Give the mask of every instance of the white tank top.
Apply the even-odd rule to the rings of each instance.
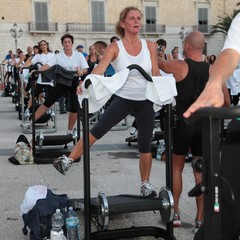
[[[119,52],[118,57],[112,62],[112,66],[114,67],[116,73],[126,68],[130,65],[132,64],[136,64],[140,66],[150,75],[152,75],[152,66],[150,54],[147,44],[145,40],[141,39],[142,48],[140,53],[136,56],[132,56],[126,51],[122,42],[122,40],[117,41],[116,43],[118,44]],[[118,96],[126,99],[135,100],[146,100],[146,97],[145,97],[147,81],[137,70],[131,70],[129,75],[126,81],[122,87],[115,93]]]

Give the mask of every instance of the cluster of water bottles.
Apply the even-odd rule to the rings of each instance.
[[[69,208],[66,219],[65,220],[67,232],[67,238],[65,237],[63,229],[64,223],[64,217],[60,210],[61,209],[56,209],[56,211],[52,216],[51,221],[52,227],[50,235],[50,240],[67,240],[65,239],[72,240],[80,240],[80,222],[79,218],[77,214],[73,209],[73,207],[69,207]]]

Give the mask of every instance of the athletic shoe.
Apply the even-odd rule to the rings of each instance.
[[[146,197],[153,197],[157,196],[157,194],[153,187],[152,186],[148,181],[144,181],[146,182],[142,182],[140,188],[140,195]]]
[[[61,173],[64,175],[65,175],[67,170],[69,169],[73,162],[73,159],[69,158],[65,155],[64,155],[60,157],[53,162],[53,166]]]
[[[32,123],[30,122],[23,122],[21,125],[21,127],[25,130],[33,128],[32,127]]]
[[[26,109],[24,115],[25,113],[25,118],[29,118],[30,116],[30,112],[28,108]]]
[[[174,213],[173,224],[174,227],[180,227],[181,225],[180,212],[176,213]]]
[[[203,224],[203,221],[199,221],[195,220],[195,223],[194,234],[198,233],[197,232]]]
[[[134,135],[137,134],[137,129],[134,127],[133,127],[130,132],[130,135]]]

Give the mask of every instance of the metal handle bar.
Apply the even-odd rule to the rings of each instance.
[[[28,67],[22,67],[22,69],[26,69],[33,70],[37,68],[37,65],[39,65],[43,66],[44,65],[40,62],[38,62]]]
[[[193,123],[200,119],[200,118],[205,117],[217,119],[229,119],[236,118],[240,117],[240,107],[205,107],[198,110],[194,113],[193,113],[191,117],[187,119],[185,119],[186,123],[192,124]]]
[[[130,71],[134,69],[139,71],[139,73],[141,73],[144,78],[148,81],[151,82],[153,81],[151,76],[140,66],[136,64],[132,64],[127,67]],[[92,84],[90,79],[86,79],[84,85],[86,89]]]

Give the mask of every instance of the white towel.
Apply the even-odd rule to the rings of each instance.
[[[156,77],[152,77],[153,82],[148,82],[147,84],[146,95],[147,99],[148,99],[154,103],[154,109],[156,112],[161,109],[162,106],[167,104],[171,104],[175,105],[175,101],[174,97],[177,95],[176,84],[175,78],[172,76],[154,76]]]
[[[106,103],[115,92],[122,87],[126,80],[129,74],[130,69],[125,69],[115,74],[111,77],[106,77],[99,75],[93,74],[89,74],[86,78],[86,80],[90,79],[92,84],[86,89],[84,85],[85,85],[85,80],[82,84],[83,88],[83,93],[80,95],[78,95],[78,99],[80,103],[80,106],[82,106],[82,99],[87,98],[89,102],[89,113],[93,113],[96,112],[106,104]]]
[[[127,68],[117,73],[111,77],[104,77],[99,75],[93,74],[88,75],[86,79],[90,79],[92,83],[86,90],[85,85],[85,80],[82,85],[83,87],[83,93],[80,95],[78,97],[81,107],[83,98],[87,98],[89,102],[89,113],[93,113],[96,112],[106,104],[106,103],[115,92],[122,87],[126,80],[128,76],[130,70]],[[175,104],[175,100],[174,98],[177,94],[176,86],[174,77],[170,76],[159,76],[155,77],[152,77],[153,82],[148,82],[146,90],[146,98],[154,103],[154,110],[157,112],[163,105],[170,104]]]

